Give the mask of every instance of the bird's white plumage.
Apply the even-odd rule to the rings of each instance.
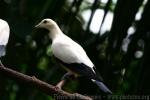
[[[7,22],[1,19],[0,20],[0,45],[7,45],[9,36],[10,30],[9,26]]]
[[[66,63],[82,63],[88,66],[89,67],[93,68],[94,65],[90,60],[86,53],[81,46],[65,35],[63,34],[61,34],[57,37],[56,37],[52,43],[52,51],[55,56],[61,60]]]

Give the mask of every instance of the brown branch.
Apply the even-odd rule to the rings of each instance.
[[[64,91],[60,89],[55,86],[49,84],[40,80],[33,76],[32,77],[16,71],[9,68],[7,68],[2,65],[0,65],[0,73],[5,75],[12,79],[16,80],[17,81],[25,83],[29,85],[31,85],[38,88],[39,89],[45,93],[49,95],[54,96],[55,99],[65,99],[78,100],[76,99],[83,100],[91,100],[93,99],[87,96],[82,95],[77,93],[72,94]]]

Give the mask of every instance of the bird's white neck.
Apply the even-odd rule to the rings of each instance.
[[[58,25],[56,25],[58,24],[54,25],[50,28],[49,32],[49,36],[52,40],[53,42],[54,39],[62,34],[63,34]]]

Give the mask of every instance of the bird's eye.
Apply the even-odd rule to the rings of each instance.
[[[48,22],[45,20],[42,22],[46,24]]]

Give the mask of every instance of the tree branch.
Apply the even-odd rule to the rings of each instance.
[[[72,94],[64,91],[60,89],[55,86],[49,84],[40,80],[33,76],[32,77],[16,71],[9,68],[7,68],[2,65],[0,65],[0,73],[6,75],[8,77],[20,82],[27,83],[25,84],[31,85],[36,87],[45,93],[49,95],[54,96],[55,99],[65,99],[78,100],[76,99],[83,100],[91,100],[93,99],[87,96],[82,95],[77,93]]]

